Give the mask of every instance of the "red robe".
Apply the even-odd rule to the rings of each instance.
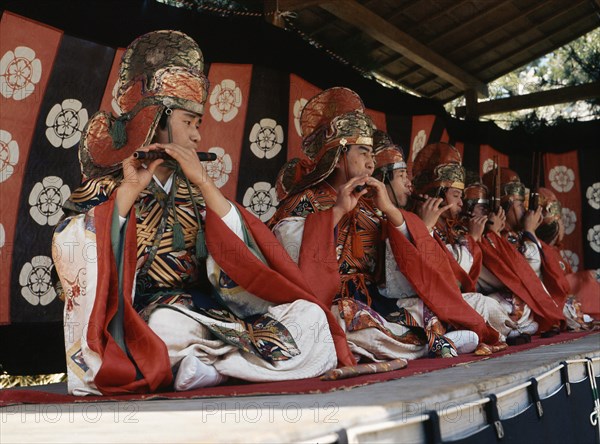
[[[494,344],[499,341],[499,333],[486,322],[463,298],[447,254],[451,254],[444,245],[442,246],[433,238],[420,218],[414,214],[406,211],[402,211],[408,229],[413,239],[412,243],[403,235],[394,229],[389,229],[388,234],[391,247],[399,269],[410,283],[423,301],[442,321],[450,324],[457,328],[465,328],[475,332],[483,343]],[[456,260],[452,258],[458,267]]]
[[[131,301],[136,265],[136,253],[137,247],[135,214],[132,208],[124,239],[124,250],[122,280],[122,304],[124,317],[122,325],[127,352],[121,349],[109,331],[109,324],[114,317],[119,305],[119,275],[111,240],[111,232],[115,198],[114,193],[108,202],[95,208],[96,237],[98,252],[98,284],[95,303],[90,316],[87,340],[91,349],[101,357],[103,363],[94,380],[102,394],[136,393],[153,392],[170,387],[172,380],[172,373],[166,346],[142,319],[133,307]],[[248,230],[269,263],[270,267],[261,262],[252,253],[245,254],[247,247],[225,224],[215,213],[207,208],[205,229],[208,250],[222,269],[239,285],[255,295],[276,304],[292,302],[298,299],[304,299],[318,304],[327,314],[340,365],[353,365],[355,361],[348,347],[345,336],[329,309],[312,292],[304,277],[272,233],[255,217],[239,208]]]
[[[471,236],[467,235],[466,237],[469,243],[469,249],[473,257],[473,263],[471,268],[468,273],[462,268],[452,253],[448,249],[444,241],[434,232],[434,238],[445,251],[447,254],[449,264],[454,274],[455,278],[459,283],[461,292],[467,293],[470,292],[476,292],[477,284],[482,264],[482,254],[481,249]]]
[[[565,320],[560,306],[547,292],[544,288],[541,281],[522,254],[506,239],[492,232],[488,232],[479,243],[483,254],[483,265],[492,273],[515,295],[524,301],[534,313],[541,331],[546,331],[558,324],[564,324]]]

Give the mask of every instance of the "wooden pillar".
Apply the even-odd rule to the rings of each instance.
[[[466,120],[474,121],[478,121],[478,112],[477,108],[478,100],[477,91],[473,89],[465,90],[466,106],[466,112],[465,116]]]

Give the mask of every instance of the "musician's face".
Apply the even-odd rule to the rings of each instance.
[[[405,207],[408,201],[408,199],[412,191],[412,184],[408,176],[406,169],[397,169],[392,172],[393,176],[389,183],[386,183],[386,187],[389,196],[393,203],[401,207]],[[397,203],[394,199],[394,195],[397,200]]]
[[[373,172],[375,164],[374,161],[373,149],[371,146],[365,145],[352,144],[347,146],[348,150],[340,156],[337,166],[343,172],[347,166],[346,177],[346,181],[355,177],[367,175],[370,176]],[[346,160],[344,163],[344,156],[346,156]]]
[[[524,198],[520,197],[511,197],[510,200],[511,204],[506,213],[506,221],[507,225],[513,229],[517,229],[520,225],[525,213]]]
[[[489,209],[487,205],[479,203],[474,205],[472,212],[474,217],[476,217],[487,216],[489,213]]]
[[[463,202],[462,197],[463,191],[457,188],[450,187],[446,191],[444,196],[447,204],[455,204],[446,211],[446,216],[452,218],[457,218],[462,210]]]
[[[169,143],[169,137],[168,126],[170,125],[171,129],[172,143],[179,145],[183,147],[190,148],[197,150],[201,137],[199,131],[200,124],[202,119],[201,115],[180,109],[174,109],[168,119],[167,125],[164,129],[158,128],[157,129],[154,141],[160,143]]]

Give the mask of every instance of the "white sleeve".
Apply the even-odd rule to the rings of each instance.
[[[541,273],[542,261],[540,251],[540,249],[537,244],[529,240],[525,240],[523,244],[526,250],[522,253],[538,277],[541,277]]]
[[[446,244],[447,249],[451,252],[461,267],[465,272],[469,273],[471,268],[473,264],[473,257],[468,247],[462,245],[458,245]]]
[[[231,231],[237,235],[242,241],[243,239],[242,221],[238,212],[230,202],[230,209],[228,213],[222,217],[222,221],[229,227]]]
[[[394,227],[409,240],[412,242],[413,240],[411,235],[407,227],[406,221],[404,221],[400,226]]]
[[[289,217],[281,220],[273,227],[273,232],[278,240],[293,260],[298,264],[300,250],[304,229],[306,219],[301,217]]]
[[[379,291],[384,297],[391,298],[404,298],[413,296],[417,293],[406,278],[400,271],[397,264],[390,245],[389,239],[386,239],[385,246],[385,276],[386,284],[385,288],[380,288]],[[406,221],[403,224],[395,228],[403,235],[412,242],[412,237],[406,225]]]

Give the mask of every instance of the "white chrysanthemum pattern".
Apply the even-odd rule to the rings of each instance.
[[[303,109],[307,102],[307,99],[303,98],[299,98],[301,99],[296,100],[293,107],[294,122],[296,131],[299,136],[302,137],[302,132],[300,122],[300,117]]]
[[[579,259],[578,255],[574,252],[570,250],[562,250],[560,251],[561,255],[566,262],[568,262],[573,272],[577,272],[578,270],[579,263]]]
[[[482,168],[484,174],[496,168],[496,163],[493,159],[489,158],[484,161]]]
[[[595,226],[589,229],[587,233],[587,239],[591,248],[596,252],[600,253],[600,225],[595,225]]]
[[[567,208],[562,208],[562,218],[566,235],[569,235],[573,233],[576,227],[577,220],[577,216],[575,212]]]
[[[427,136],[424,130],[420,130],[415,137],[413,141],[412,148],[412,158],[413,162],[419,152],[423,149],[425,145],[427,140]]]
[[[42,72],[42,65],[40,60],[36,58],[35,51],[28,47],[20,46],[13,51],[7,51],[0,60],[0,92],[5,98],[17,100],[22,100],[28,97],[33,93],[38,82],[40,81]]]
[[[28,303],[35,306],[40,305],[45,306],[52,302],[56,296],[56,292],[52,284],[51,271],[54,266],[50,257],[40,255],[33,258],[23,266],[19,275],[19,283],[21,286],[21,294]]]
[[[597,210],[600,209],[600,182],[597,182],[587,188],[586,193],[586,197],[588,200],[588,204],[593,208]]]
[[[70,148],[74,146],[79,142],[83,130],[88,120],[88,113],[79,100],[75,99],[66,99],[60,104],[55,104],[47,115],[46,122],[47,127],[46,132],[46,136],[49,142],[55,147]]]
[[[556,166],[549,171],[549,179],[552,186],[556,191],[564,193],[569,192],[573,188],[575,181],[575,175],[573,170],[563,165],[558,165],[560,166]]]
[[[40,225],[44,225],[55,226],[63,215],[63,205],[70,195],[70,189],[68,185],[64,184],[61,178],[56,176],[47,176],[41,182],[37,182],[32,189],[29,195],[30,213],[31,217]]]
[[[211,116],[218,122],[228,122],[234,119],[237,115],[242,104],[242,93],[234,80],[229,79],[225,79],[214,87],[209,99]]]
[[[220,147],[212,147],[207,151],[216,154],[217,158],[216,160],[206,163],[206,171],[217,187],[220,188],[226,184],[232,171],[232,161],[230,155],[226,153],[224,149]]]
[[[276,156],[281,151],[284,138],[283,128],[275,120],[268,118],[262,118],[259,123],[255,123],[251,131],[249,138],[252,152],[259,158],[263,158],[270,159]]]
[[[15,170],[15,167],[19,160],[19,147],[17,142],[12,139],[12,134],[7,131],[0,130],[0,183],[4,182],[12,176]]]
[[[253,186],[248,188],[245,193],[243,199],[243,203],[244,207],[256,215],[262,222],[267,222],[273,215],[275,213],[278,202],[275,188],[269,182],[256,182]]]

